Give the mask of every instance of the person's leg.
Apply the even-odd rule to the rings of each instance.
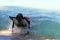
[[[30,33],[29,31],[30,29],[30,21],[26,21],[28,22],[26,28],[26,35]]]
[[[30,26],[30,21],[28,21],[27,31],[28,29],[27,34],[29,34]]]
[[[29,34],[29,30],[30,30],[29,26],[30,25],[26,26],[26,34],[25,35]]]

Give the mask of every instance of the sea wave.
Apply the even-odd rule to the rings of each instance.
[[[10,7],[7,7],[10,9],[4,10],[0,10],[0,29],[8,29],[6,28],[10,26],[8,26],[10,22],[12,22],[9,18],[9,16],[15,16],[20,12],[25,16],[27,16],[31,18],[31,26],[30,33],[33,34],[40,36],[46,36],[49,37],[47,36],[51,37],[49,36],[53,37],[57,37],[55,38],[60,37],[60,30],[59,32],[60,28],[60,14],[58,12],[54,11],[55,12],[49,11],[42,11],[44,10],[40,11],[39,11],[35,9],[34,10],[32,9],[28,9],[20,8],[22,9],[18,8],[12,7],[14,8]],[[17,10],[17,11],[16,12],[16,10]]]

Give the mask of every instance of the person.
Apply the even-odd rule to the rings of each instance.
[[[18,27],[23,28],[27,27],[27,29],[28,29],[26,34],[29,34],[30,24],[30,18],[28,17],[23,17],[22,13],[17,13],[19,14],[15,17],[9,16],[10,19],[13,20],[12,29],[12,33],[14,29],[14,24]],[[22,22],[22,20],[23,20],[23,21]]]

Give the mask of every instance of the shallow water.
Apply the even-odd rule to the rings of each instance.
[[[16,16],[19,12],[23,13],[24,17],[25,16],[29,15],[27,16],[31,18],[31,26],[30,33],[35,35],[38,36],[42,36],[46,37],[50,38],[48,37],[53,38],[60,38],[60,16],[59,12],[55,11],[51,11],[41,10],[34,9],[24,8],[20,7],[22,8],[18,7],[4,7],[6,8],[2,10],[1,8],[0,11],[0,29],[7,29],[12,26],[9,24],[12,22],[9,18],[8,16]]]

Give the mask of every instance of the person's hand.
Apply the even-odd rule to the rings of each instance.
[[[15,28],[12,28],[12,33],[14,29]]]
[[[11,16],[8,17],[11,18]]]

